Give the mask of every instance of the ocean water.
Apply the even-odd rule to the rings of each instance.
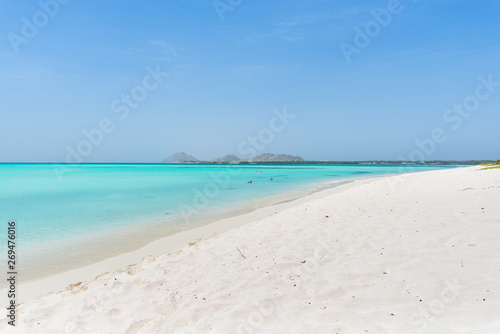
[[[157,164],[90,164],[68,165],[46,164],[0,164],[0,214],[5,230],[1,235],[2,244],[6,244],[7,222],[14,220],[17,225],[18,266],[27,281],[94,262],[127,250],[136,249],[155,239],[203,224],[223,216],[234,214],[243,208],[248,211],[261,205],[316,189],[326,183],[332,185],[347,179],[449,168],[449,166],[335,165],[179,165]]]

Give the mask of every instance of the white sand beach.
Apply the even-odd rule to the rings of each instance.
[[[394,176],[347,185],[319,193],[297,202],[272,206],[244,218],[229,219],[191,232],[175,242],[163,239],[145,249],[150,255],[138,263],[94,277],[95,272],[109,267],[97,265],[44,281],[18,286],[19,293],[31,296],[18,307],[16,327],[8,326],[5,311],[0,316],[0,332],[27,333],[427,333],[500,333],[500,169],[481,170],[478,166]],[[115,265],[138,262],[143,251],[133,256],[123,255]],[[62,283],[75,283],[64,292],[56,292]],[[188,241],[215,234],[188,245]],[[55,292],[38,298],[33,297],[49,291]],[[158,251],[169,247],[169,252],[159,255]]]

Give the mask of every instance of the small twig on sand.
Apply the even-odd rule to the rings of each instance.
[[[238,250],[242,257],[246,259],[245,254],[244,256],[244,252],[243,254],[240,249],[237,247],[235,248]]]

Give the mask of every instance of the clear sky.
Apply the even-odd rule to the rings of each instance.
[[[373,1],[336,0],[230,0],[138,1],[58,0],[27,1],[0,0],[0,113],[1,117],[0,162],[160,162],[168,155],[182,151],[206,160],[227,154],[236,154],[243,158],[253,153],[283,153],[301,156],[307,160],[500,159],[500,1],[441,0]]]

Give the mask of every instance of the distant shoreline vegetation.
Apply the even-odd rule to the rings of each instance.
[[[259,161],[251,162],[245,161],[228,163],[226,162],[201,161],[193,162],[171,163],[169,164],[189,164],[232,165],[238,165],[277,164],[300,165],[314,164],[321,165],[328,165],[332,164],[345,165],[477,165],[491,163],[491,160],[468,160],[466,161],[422,161],[418,162],[414,161],[303,161],[299,162],[285,161]]]
[[[480,165],[486,166],[483,168],[483,170],[494,169],[500,169],[500,160],[496,160],[498,161],[484,163]]]
[[[476,165],[488,163],[492,163],[492,160],[468,160],[464,161],[454,160],[413,161],[407,161],[399,160],[395,161],[389,160],[377,160],[355,161],[329,161],[325,160],[315,161],[307,161],[299,156],[295,156],[284,154],[265,153],[257,156],[246,159],[241,159],[235,155],[228,155],[208,161],[199,160],[193,156],[180,151],[168,157],[162,162],[168,164],[235,164],[239,165],[243,164],[247,165],[254,164],[314,164],[318,165],[325,164],[368,165],[454,165]]]

